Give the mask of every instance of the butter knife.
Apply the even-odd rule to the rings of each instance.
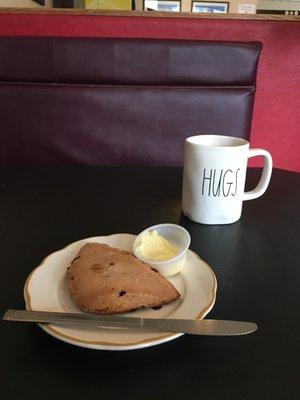
[[[163,319],[145,318],[118,316],[107,316],[92,314],[84,314],[38,311],[14,310],[8,310],[3,317],[3,320],[27,322],[50,323],[61,324],[80,324],[89,325],[93,327],[108,328],[126,328],[142,330],[151,330],[167,332],[176,332],[201,335],[223,336],[242,335],[248,334],[257,330],[257,325],[252,322],[248,322],[224,320],[213,320],[207,319],[201,320],[179,319]]]

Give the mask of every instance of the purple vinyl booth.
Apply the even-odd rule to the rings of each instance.
[[[97,165],[131,165],[176,166],[181,165],[184,139],[191,135],[209,133],[249,138],[255,90],[257,66],[261,47],[259,43],[170,40],[80,38],[37,37],[1,37],[0,42],[0,95],[1,141],[0,164]]]

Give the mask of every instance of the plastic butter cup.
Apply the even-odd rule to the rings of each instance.
[[[139,234],[136,238],[133,245],[133,251],[135,256],[142,261],[146,263],[158,271],[164,276],[169,276],[174,275],[181,271],[184,267],[186,261],[187,251],[190,245],[191,240],[190,235],[186,229],[180,226],[175,224],[166,223],[152,226],[146,229]],[[169,259],[156,261],[149,259],[145,258],[140,254],[139,249],[143,235],[151,230],[155,230],[158,234],[178,248],[178,253],[173,257]]]

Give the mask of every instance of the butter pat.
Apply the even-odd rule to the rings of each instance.
[[[145,232],[141,235],[139,243],[137,247],[137,250],[141,257],[148,260],[153,261],[162,261],[170,259],[174,257],[180,253],[178,247],[160,235],[158,233],[154,228]]]

